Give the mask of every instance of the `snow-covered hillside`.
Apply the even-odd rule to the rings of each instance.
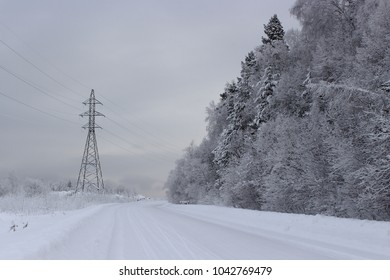
[[[0,213],[0,259],[390,259],[390,223],[336,218],[331,217],[273,213],[203,205],[174,205],[161,201],[142,201],[133,203],[109,204],[94,206],[79,210],[32,216],[22,216]]]

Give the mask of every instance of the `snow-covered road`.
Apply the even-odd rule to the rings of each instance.
[[[253,211],[212,206],[190,205],[174,205],[161,201],[145,201],[135,203],[102,205],[80,210],[41,216],[28,216],[19,221],[20,225],[27,222],[30,224],[24,230],[20,226],[16,232],[9,231],[10,218],[0,213],[0,259],[176,259],[390,259],[390,223],[384,222],[363,221],[319,216],[309,216]]]

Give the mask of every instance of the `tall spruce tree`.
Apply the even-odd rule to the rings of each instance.
[[[251,76],[257,71],[256,58],[255,53],[252,51],[251,50],[245,58],[245,61],[242,61],[241,64],[242,69],[241,70],[241,76],[243,80],[249,81]]]
[[[272,67],[266,67],[264,75],[262,79],[262,85],[257,93],[256,97],[254,100],[256,112],[254,119],[251,124],[251,127],[256,129],[259,128],[260,123],[267,121],[268,119],[267,107],[272,96],[277,83],[278,78],[278,74],[273,74]]]
[[[216,148],[212,152],[214,156],[214,161],[217,165],[221,167],[225,167],[229,162],[232,157],[235,153],[235,149],[232,147],[234,140],[233,142],[235,128],[235,124],[233,123],[235,108],[235,97],[238,91],[237,84],[234,82],[227,84],[224,92],[221,96],[222,101],[226,104],[227,118],[227,123],[220,136],[219,142]]]
[[[276,14],[270,19],[270,20],[268,24],[264,26],[264,31],[267,36],[267,38],[262,37],[262,40],[263,44],[271,44],[275,41],[280,41],[284,39],[284,37],[285,33],[281,23]]]

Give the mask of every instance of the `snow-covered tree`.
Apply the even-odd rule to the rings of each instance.
[[[389,80],[390,76],[390,50],[388,46],[390,45],[390,35],[389,31],[390,27],[390,20],[389,16],[390,12],[390,5],[389,1],[378,1],[378,7],[369,18],[368,23],[368,27],[365,31],[362,41],[362,45],[358,50],[356,67],[359,74],[357,82],[364,86],[368,87],[372,89],[376,89]]]
[[[223,184],[220,193],[222,201],[225,205],[242,208],[253,209],[261,209],[263,202],[262,180],[259,181],[262,161],[257,158],[257,152],[253,149],[248,149],[235,164],[232,164],[223,170],[220,180]]]
[[[213,151],[214,157],[214,162],[218,165],[222,167],[227,165],[229,161],[237,152],[236,148],[237,141],[235,141],[235,132],[238,130],[233,122],[234,118],[235,106],[234,100],[238,90],[235,82],[227,85],[224,92],[221,96],[222,100],[226,106],[227,116],[227,123],[222,132],[220,136],[219,142],[217,146]]]
[[[390,80],[384,83],[380,86],[380,89],[384,90],[382,91],[390,92]]]
[[[251,84],[251,79],[253,75],[257,72],[258,68],[256,62],[256,57],[254,51],[250,51],[247,56],[246,56],[244,61],[241,62],[241,78]]]
[[[310,187],[312,183],[309,179],[308,168],[309,163],[307,159],[304,126],[292,117],[288,118],[279,117],[275,120],[268,123],[262,128],[257,145],[264,145],[264,142],[273,141],[271,145],[272,148],[265,154],[268,167],[268,171],[264,173],[265,196],[264,210],[278,211],[294,213],[308,213],[308,208],[310,204]]]
[[[268,24],[264,25],[264,32],[267,36],[266,38],[262,36],[262,40],[263,44],[271,44],[275,41],[280,41],[284,39],[284,37],[285,33],[282,25],[276,14],[275,15],[271,17]]]
[[[199,146],[196,146],[192,143],[186,150],[184,157],[176,163],[176,168],[171,172],[165,185],[167,192],[168,199],[173,202],[177,203],[181,201],[189,201],[192,203],[196,203],[209,200],[205,198],[212,190],[215,178],[215,173],[212,166],[212,159],[210,158],[211,152],[209,149],[209,145],[208,140],[205,139]]]
[[[264,75],[262,79],[261,85],[257,91],[255,97],[254,101],[256,113],[254,118],[250,125],[251,127],[256,129],[259,128],[260,124],[267,121],[269,118],[269,107],[270,101],[274,93],[274,90],[278,82],[279,78],[279,74],[274,74],[271,67],[266,67]]]
[[[360,169],[355,172],[356,179],[356,184],[359,191],[357,195],[357,203],[359,216],[365,218],[381,220],[385,219],[389,219],[390,215],[390,116],[388,112],[379,112],[371,114],[374,122],[370,122],[367,130],[367,136],[370,141],[366,147],[367,157],[366,164],[362,165]]]

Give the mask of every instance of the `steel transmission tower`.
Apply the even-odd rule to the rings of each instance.
[[[87,137],[83,156],[79,173],[77,184],[76,191],[103,191],[104,187],[100,162],[96,138],[95,128],[102,128],[95,123],[95,116],[105,116],[99,112],[95,110],[96,105],[102,105],[102,103],[96,99],[94,93],[93,88],[91,91],[90,98],[82,103],[85,105],[89,105],[89,110],[79,115],[82,117],[88,117],[89,119],[88,123],[82,127],[85,129],[88,129],[88,133]]]

